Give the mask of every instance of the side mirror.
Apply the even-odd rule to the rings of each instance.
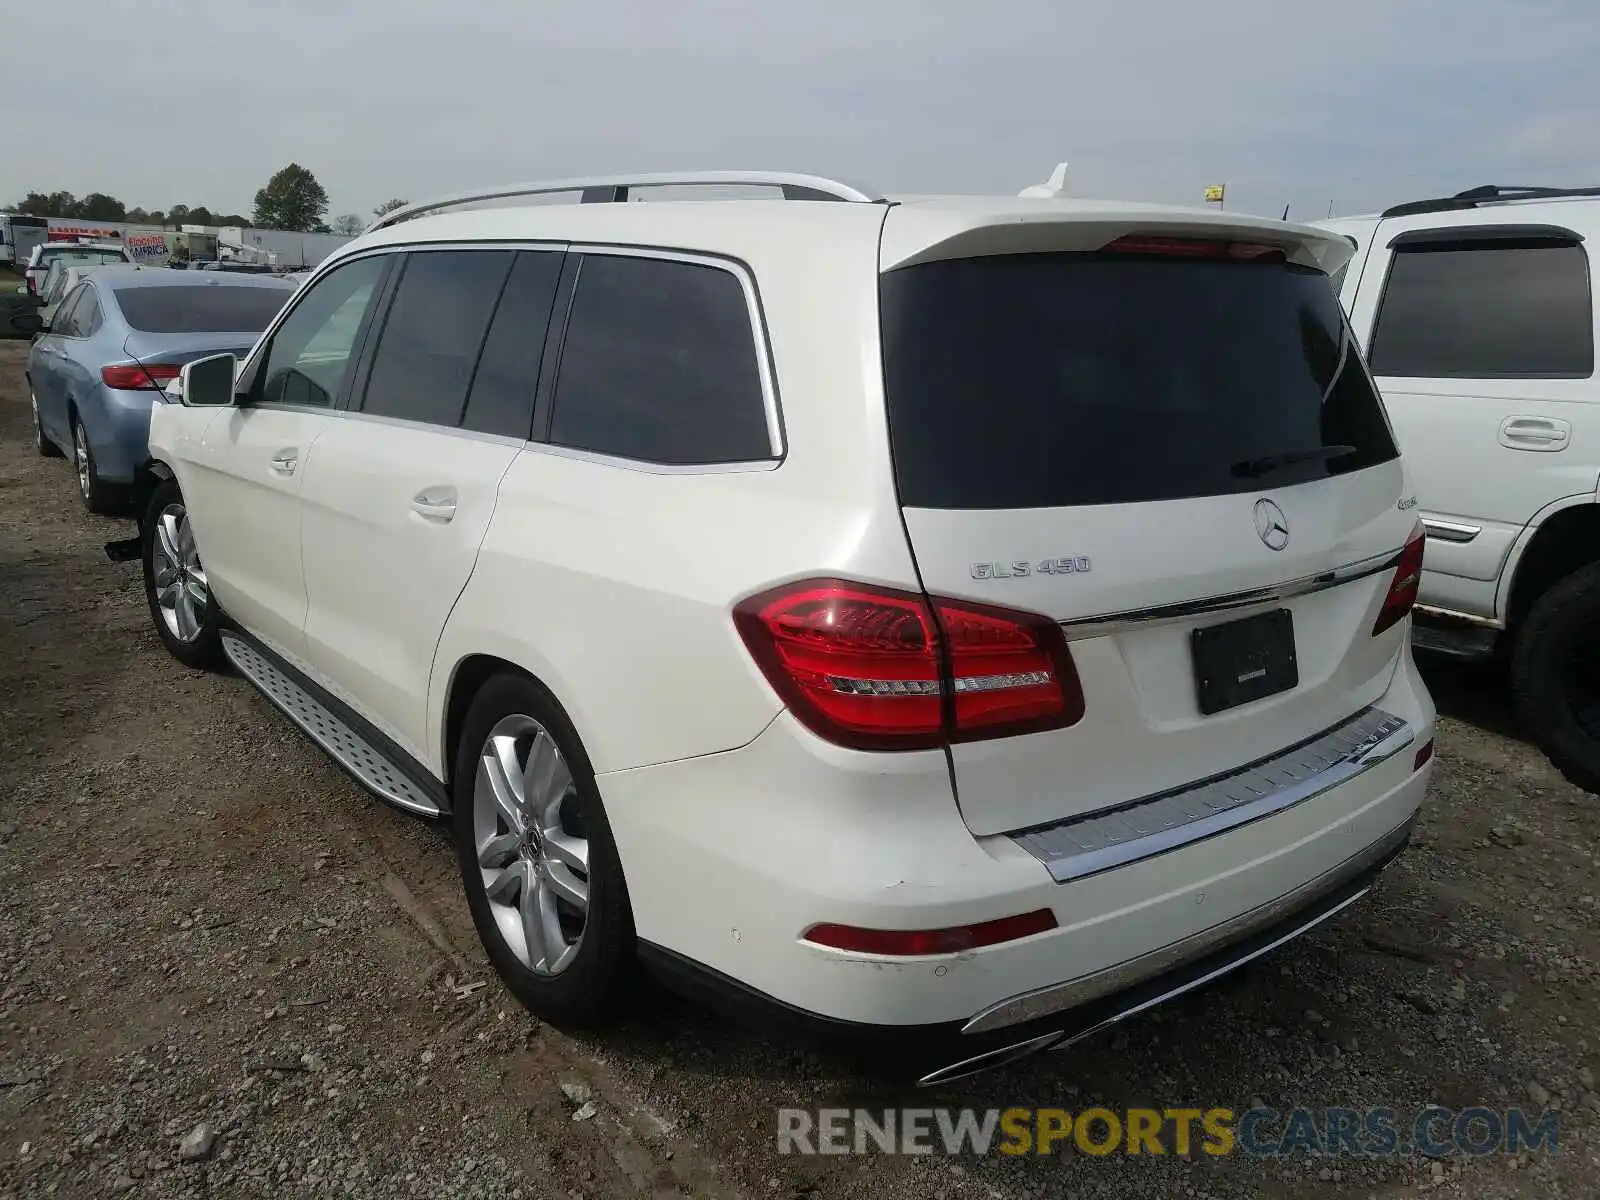
[[[37,310],[12,314],[10,320],[13,328],[21,333],[40,334],[49,332],[49,324]]]
[[[224,407],[234,405],[237,359],[230,353],[222,353],[193,361],[183,366],[180,374],[181,402],[189,407],[206,406]]]

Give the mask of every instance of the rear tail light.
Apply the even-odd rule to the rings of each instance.
[[[1409,615],[1416,603],[1423,563],[1425,543],[1425,531],[1420,521],[1414,527],[1400,554],[1389,589],[1372,630],[1373,637],[1384,632]]]
[[[958,742],[1066,727],[1082,718],[1085,700],[1062,631],[1045,617],[989,606],[828,579],[801,582],[752,597],[735,607],[734,622],[759,668],[798,719],[819,736],[842,746],[872,750],[926,749]]]
[[[101,370],[101,381],[108,387],[119,390],[159,389],[181,374],[181,367],[164,364],[141,364],[103,366]]]
[[[26,275],[26,284],[29,295],[38,295],[37,282],[32,274]]]
[[[833,924],[815,925],[804,934],[804,940],[816,945],[863,953],[890,956],[909,956],[951,954],[1019,939],[1057,928],[1057,922],[1050,908],[967,926],[917,931],[876,930]]]
[[[1145,254],[1163,256],[1265,262],[1284,262],[1287,258],[1284,248],[1270,245],[1214,239],[1129,235],[1117,239],[1103,248],[1103,252],[1114,253]]]

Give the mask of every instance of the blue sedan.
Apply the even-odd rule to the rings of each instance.
[[[112,265],[95,269],[60,303],[47,327],[35,313],[15,318],[17,328],[38,330],[26,364],[39,454],[49,456],[69,454],[75,462],[81,498],[90,512],[116,514],[126,509],[136,468],[147,458],[149,421],[153,404],[164,402],[163,389],[188,361],[227,351],[244,358],[260,333],[293,294],[294,287],[269,277],[212,273],[200,276],[159,267]]]

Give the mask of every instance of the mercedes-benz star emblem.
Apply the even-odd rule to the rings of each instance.
[[[1270,499],[1263,498],[1256,501],[1254,508],[1254,522],[1256,531],[1261,541],[1271,550],[1278,551],[1284,550],[1289,541],[1289,531],[1286,518],[1280,507]]]

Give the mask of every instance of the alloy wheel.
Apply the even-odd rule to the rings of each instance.
[[[85,433],[81,422],[73,421],[74,455],[80,491],[85,500],[90,499],[92,490],[90,455]]]
[[[473,796],[473,841],[489,907],[505,944],[523,965],[539,976],[558,976],[572,963],[582,943],[589,909],[589,844],[582,827],[578,799],[569,766],[551,734],[532,717],[513,714],[495,724],[480,750]]]
[[[178,502],[164,507],[156,523],[152,551],[153,578],[161,616],[169,632],[180,642],[193,642],[202,632],[209,603],[208,582],[200,561],[185,507]]]

